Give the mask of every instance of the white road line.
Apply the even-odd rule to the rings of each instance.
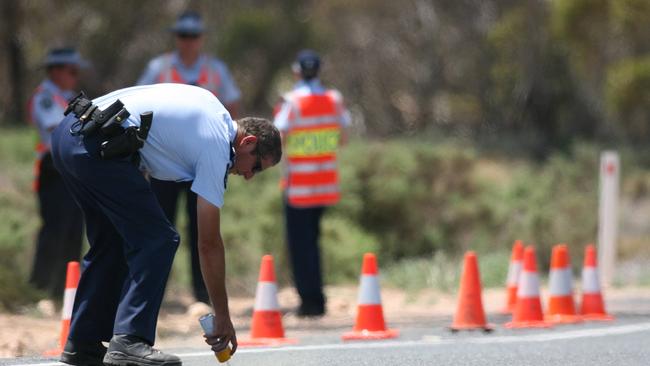
[[[605,336],[626,334],[650,330],[650,323],[642,323],[640,324],[635,324],[611,327],[596,328],[568,331],[553,333],[548,333],[534,334],[523,336],[507,336],[483,338],[472,338],[463,341],[479,344],[500,343],[539,342],[562,340],[582,338],[599,337]]]
[[[350,343],[344,343],[317,345],[291,346],[284,347],[240,348],[237,352],[238,354],[303,351],[320,350],[367,349],[392,348],[399,348],[419,346],[430,346],[469,343],[478,344],[491,344],[533,342],[542,342],[583,338],[600,337],[625,334],[646,331],[650,331],[650,322],[646,323],[616,326],[548,333],[506,336],[494,336],[486,335],[482,337],[454,338],[441,338],[437,336],[424,337],[421,341],[381,341]],[[176,353],[180,358],[214,357],[214,353],[210,351],[200,352]],[[32,363],[8,365],[13,366],[68,366],[59,362],[36,362]]]

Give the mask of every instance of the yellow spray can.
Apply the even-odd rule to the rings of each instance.
[[[203,316],[199,318],[199,322],[203,330],[206,335],[210,335],[214,333],[214,326],[213,328],[214,320],[214,315],[210,313]],[[231,357],[231,348],[229,344],[227,347],[216,354],[216,357],[220,363],[227,362]]]

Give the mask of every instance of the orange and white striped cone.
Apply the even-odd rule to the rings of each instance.
[[[601,291],[596,251],[594,245],[590,244],[586,246],[582,275],[582,300],[580,309],[580,313],[585,320],[612,321],[614,317],[606,313],[603,298]]]
[[[397,337],[399,334],[399,330],[389,329],[386,328],[381,301],[377,261],[375,255],[371,253],[365,253],[363,259],[362,272],[360,282],[360,289],[358,299],[358,310],[355,324],[352,331],[344,333],[341,338],[344,340],[354,340],[385,339]]]
[[[245,338],[237,341],[239,346],[273,346],[297,343],[296,339],[285,338],[284,329],[282,323],[282,317],[277,299],[277,287],[272,255],[266,255],[262,258],[256,293],[250,338]]]
[[[533,246],[527,246],[524,251],[524,258],[523,269],[519,279],[517,294],[517,301],[511,322],[506,323],[504,327],[511,328],[548,327],[552,325],[544,320],[540,297],[539,280],[536,263],[535,250]]]
[[[67,263],[66,283],[64,293],[62,312],[62,322],[58,348],[44,352],[44,356],[57,356],[61,354],[67,341],[70,328],[72,312],[76,293],[78,286],[80,275],[80,264],[76,261],[72,261]]]
[[[467,251],[464,260],[464,265],[458,298],[457,310],[452,323],[449,328],[453,333],[462,330],[471,330],[480,329],[486,332],[492,331],[492,326],[487,323],[482,301],[482,289],[477,257],[474,251]]]
[[[516,240],[513,245],[506,283],[506,293],[507,299],[505,308],[500,312],[503,314],[511,314],[515,308],[517,297],[517,289],[519,276],[521,272],[523,257],[524,246],[521,240]]]
[[[548,311],[545,320],[555,323],[572,323],[581,322],[582,318],[576,314],[574,302],[572,282],[573,278],[567,245],[565,244],[558,244],[552,248],[551,266],[549,276],[549,296]]]

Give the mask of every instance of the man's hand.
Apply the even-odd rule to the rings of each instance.
[[[213,322],[213,328],[216,331],[211,335],[205,335],[205,340],[208,345],[210,345],[215,354],[225,349],[229,343],[233,345],[230,354],[234,355],[238,346],[236,335],[233,325],[229,316],[215,316]]]
[[[212,204],[199,195],[197,199],[198,233],[199,232],[198,248],[201,271],[214,309],[215,316],[213,326],[214,334],[206,335],[206,341],[212,348],[216,352],[222,351],[231,343],[233,347],[230,354],[234,354],[237,347],[237,342],[234,328],[229,316],[228,299],[225,283],[225,256],[223,243],[220,233],[220,209]]]

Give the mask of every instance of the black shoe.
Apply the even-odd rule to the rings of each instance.
[[[67,340],[66,344],[60,358],[61,362],[77,366],[103,366],[103,359],[108,349],[100,342],[90,343]]]
[[[322,317],[325,313],[324,304],[307,304],[303,303],[298,309],[297,314],[298,317]]]
[[[118,366],[182,366],[180,358],[174,355],[164,353],[154,348],[142,339],[138,337],[129,335],[114,335],[109,344],[108,350],[103,360],[104,364]]]

